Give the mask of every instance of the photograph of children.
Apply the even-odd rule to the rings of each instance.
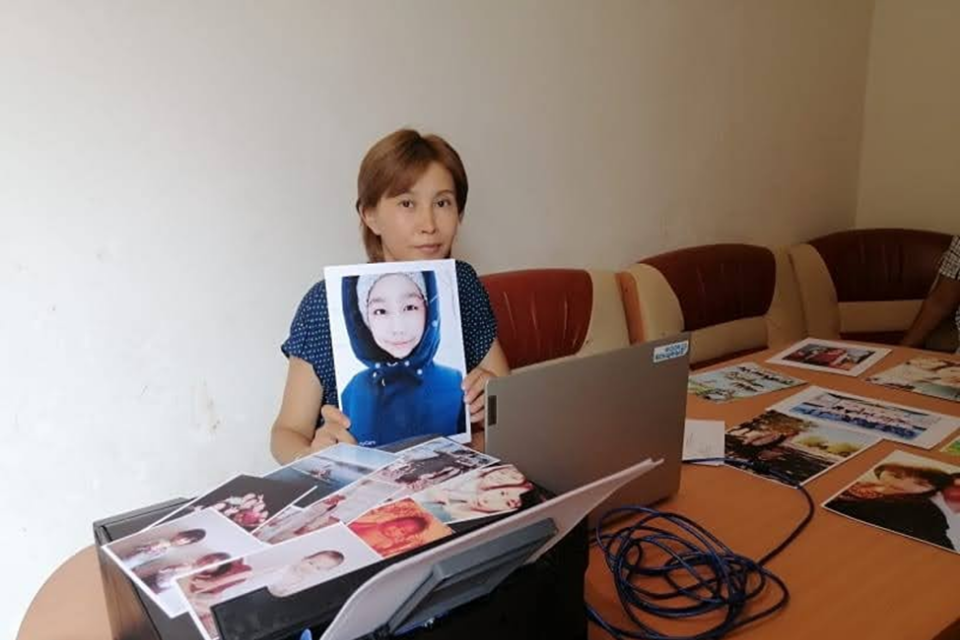
[[[688,392],[706,400],[714,402],[724,402],[751,397],[803,385],[803,381],[751,363],[747,363],[689,376]]]
[[[439,438],[401,451],[399,460],[374,474],[373,479],[384,482],[400,485],[400,495],[408,495],[421,491],[427,487],[439,484],[469,472],[499,462],[495,459],[445,438]]]
[[[912,359],[900,365],[869,378],[869,382],[897,389],[956,402],[960,402],[960,361],[937,357],[924,357]]]
[[[470,439],[470,426],[461,383],[466,374],[466,367],[454,260],[370,264],[326,268],[325,277],[335,370],[340,392],[340,408],[351,420],[350,432],[362,446],[377,446],[420,435],[445,435],[467,443]]]
[[[960,551],[960,468],[933,459],[895,451],[849,486],[822,504],[826,509],[873,526],[956,552]]]
[[[885,348],[849,343],[808,338],[797,343],[766,361],[773,364],[784,365],[857,377],[889,354],[890,350]]]
[[[868,431],[885,439],[897,441],[928,449],[933,447],[960,426],[960,419],[936,413],[861,397],[817,387],[811,387],[769,408],[794,417],[811,420],[822,424]]]
[[[523,495],[533,489],[532,483],[513,465],[495,465],[474,471],[439,485],[433,486],[413,496],[414,500],[443,523],[448,524],[505,513],[519,509],[522,505]]]
[[[217,511],[206,509],[185,516],[173,521],[149,528],[108,544],[103,549],[133,581],[168,615],[172,617],[184,612],[184,607],[173,586],[176,577],[223,561],[252,553],[265,546]]]
[[[206,494],[190,502],[153,525],[171,521],[184,515],[206,509],[216,510],[247,531],[254,532],[271,518],[309,492],[308,486],[241,474]]]
[[[823,425],[789,416],[775,411],[767,411],[753,420],[727,430],[725,437],[725,456],[751,462],[761,462],[794,481],[804,484],[836,465],[852,457],[880,440],[877,435],[831,426]]]
[[[213,606],[257,589],[265,588],[275,597],[285,597],[381,560],[379,556],[343,525],[337,525],[298,539],[237,559],[211,566],[178,578],[177,586],[190,611],[191,615],[204,637],[214,640],[219,636],[211,612]]]
[[[349,524],[349,528],[382,557],[387,558],[406,552],[451,535],[454,532],[409,497],[372,509]]]
[[[269,544],[277,544],[312,532],[340,522],[349,523],[363,513],[387,500],[398,492],[398,486],[366,479],[349,486],[340,492],[327,496],[305,508],[289,507],[277,517],[258,530],[255,535],[260,540]]]

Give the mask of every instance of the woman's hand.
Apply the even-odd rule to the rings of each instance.
[[[349,433],[350,419],[341,411],[332,405],[324,405],[321,409],[321,414],[324,420],[323,426],[317,429],[311,442],[310,453],[324,449],[339,443],[356,444],[356,439]]]
[[[483,421],[485,417],[486,400],[485,387],[487,380],[497,377],[495,373],[479,365],[465,377],[461,386],[464,391],[465,397],[465,401],[469,406],[470,418],[471,423],[478,423]]]

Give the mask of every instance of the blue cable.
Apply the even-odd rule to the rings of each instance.
[[[721,462],[769,476],[800,491],[807,502],[807,514],[783,541],[757,561],[734,552],[715,536],[692,520],[682,515],[639,506],[629,506],[612,509],[603,515],[597,525],[593,543],[601,549],[623,608],[636,629],[624,629],[609,623],[590,605],[586,604],[588,618],[618,640],[716,640],[739,628],[768,617],[786,606],[790,596],[786,583],[764,566],[794,541],[812,519],[815,507],[812,498],[803,486],[765,464],[727,458],[709,458],[687,462]],[[673,619],[688,619],[715,613],[722,612],[722,620],[704,631],[691,635],[665,635],[650,623],[650,618]],[[747,605],[770,587],[778,592],[775,602],[747,615]],[[603,534],[604,522],[627,515],[640,516],[632,524]],[[663,587],[656,590],[635,585],[635,578],[659,579]],[[645,562],[648,557],[658,553],[667,556],[658,564]]]

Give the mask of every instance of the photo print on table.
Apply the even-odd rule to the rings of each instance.
[[[895,389],[937,398],[960,402],[960,360],[938,356],[937,357],[923,356],[911,359],[902,364],[868,378],[869,382]]]
[[[706,400],[714,402],[726,402],[778,391],[804,385],[805,381],[762,367],[753,363],[744,363],[690,376],[688,382],[688,392]]]
[[[883,438],[930,449],[960,426],[960,419],[937,413],[817,387],[810,387],[769,408],[794,417],[827,425],[870,432]]]
[[[956,553],[960,551],[960,468],[929,457],[920,456],[901,451],[894,451],[882,461],[861,476],[857,480],[823,503],[826,509],[868,525],[921,541]]]
[[[795,482],[804,484],[835,466],[851,458],[880,441],[879,436],[865,432],[820,424],[769,410],[756,418],[727,430],[725,434],[725,457],[752,463],[760,463]],[[759,473],[760,477],[776,479]]]
[[[862,374],[889,354],[891,349],[868,345],[864,345],[840,341],[832,341],[813,338],[807,338],[786,349],[767,360],[768,363],[788,366],[855,377]]]

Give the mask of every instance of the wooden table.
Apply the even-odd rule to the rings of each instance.
[[[864,525],[824,510],[819,505],[894,450],[901,449],[960,465],[960,459],[937,451],[948,439],[929,452],[885,440],[806,484],[818,507],[810,525],[784,552],[769,563],[768,568],[784,579],[792,597],[784,610],[736,636],[784,639],[832,638],[908,640],[960,638],[960,555]],[[737,552],[758,559],[782,541],[806,513],[805,503],[798,491],[729,467],[684,466],[679,494],[657,506],[693,518]],[[820,386],[956,416],[960,414],[960,404],[877,386],[856,378],[795,368],[764,365]],[[769,406],[799,391],[795,389],[720,405],[688,395],[688,418],[724,420],[728,425],[739,424],[760,414]],[[593,549],[586,582],[587,599],[609,622],[632,629],[613,588],[612,578],[597,548]],[[882,371],[923,352],[898,348],[866,374]],[[660,630],[672,633],[691,633],[703,628],[703,624],[650,622]],[[775,352],[769,351],[731,362],[762,362]],[[590,630],[590,640],[611,637],[593,624]],[[773,602],[772,594],[758,604]]]
[[[960,572],[960,556],[837,516],[818,507],[810,526],[785,552],[771,562],[768,567],[786,581],[792,597],[786,609],[735,637],[792,639],[831,638],[908,640],[960,638],[960,593],[956,582]],[[678,495],[658,507],[694,518],[737,552],[757,558],[777,544],[805,514],[805,504],[797,491],[730,468],[685,466]],[[51,576],[34,599],[20,629],[17,640],[106,640],[111,638],[94,547],[89,547],[68,560]],[[960,404],[892,390],[852,378],[786,367],[771,367],[818,385],[953,415],[960,415]],[[917,452],[909,447],[883,442],[812,481],[807,487],[818,504],[850,482],[897,447]],[[767,407],[797,391],[791,390],[725,404],[714,404],[689,396],[688,416],[737,424],[759,415]],[[594,548],[586,580],[587,600],[613,624],[627,625],[609,573],[598,551]],[[898,348],[874,369],[884,370],[921,352]],[[659,626],[663,631],[693,631],[692,626],[679,623]],[[589,638],[599,640],[610,636],[592,624]],[[771,355],[766,352],[735,361],[762,361]],[[935,450],[928,453],[949,462],[960,462]]]

